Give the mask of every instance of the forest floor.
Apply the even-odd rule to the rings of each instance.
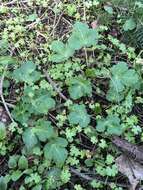
[[[143,1],[125,0],[62,0],[0,0],[0,176],[0,190],[90,190],[94,189],[113,190],[141,190],[143,177],[143,93]]]

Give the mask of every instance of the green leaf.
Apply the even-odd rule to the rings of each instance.
[[[36,89],[32,89],[34,88],[27,86],[24,90],[23,101],[24,105],[25,103],[24,108],[27,109],[28,113],[33,113],[34,115],[43,114],[47,114],[49,110],[55,107],[55,100],[53,98],[52,99],[50,94],[47,90],[39,89],[41,88],[34,90]]]
[[[62,54],[65,49],[65,44],[61,41],[55,40],[57,41],[53,41],[51,45],[51,50],[55,51],[53,52],[61,53]]]
[[[56,54],[52,54],[50,60],[50,61],[55,62],[61,62],[66,60],[74,54],[74,50],[68,47],[67,44],[62,43],[64,42],[58,41],[53,41],[51,45],[51,51],[52,49],[55,53]]]
[[[55,102],[53,98],[51,98],[49,94],[43,94],[43,95],[41,94],[40,96],[32,100],[31,104],[32,103],[31,107],[32,105],[33,111],[32,111],[35,115],[36,113],[43,114],[47,114],[49,110],[55,107]]]
[[[110,135],[114,134],[115,135],[121,135],[123,131],[123,129],[121,125],[120,124],[120,120],[116,115],[112,115],[110,116],[106,116],[108,117],[98,120],[97,123],[96,129],[98,132],[102,132],[107,131],[108,134]]]
[[[110,167],[108,166],[107,165],[106,172],[108,176],[112,176],[112,177],[116,176],[116,175],[118,172],[117,166],[115,164]]]
[[[7,190],[7,183],[4,177],[2,175],[0,178],[0,190]]]
[[[46,189],[57,189],[59,187],[59,183],[61,183],[61,169],[58,167],[51,167],[49,171],[48,170],[47,174]]]
[[[29,128],[25,130],[22,136],[22,137],[27,149],[30,149],[34,147],[38,142],[37,138],[35,134],[32,129],[33,128]]]
[[[95,78],[96,76],[96,69],[94,68],[87,68],[85,72],[86,76],[91,78]]]
[[[80,22],[76,22],[74,25],[73,30],[73,32],[71,36],[68,41],[69,46],[71,49],[78,50],[82,48],[83,47],[89,47],[93,45],[97,44],[98,38],[98,34],[96,30],[94,29],[89,29],[88,25],[84,23]]]
[[[20,156],[14,155],[12,156],[11,156],[8,162],[8,167],[11,168],[16,168],[17,166],[18,157]]]
[[[117,121],[117,118],[113,118],[115,119],[111,121],[113,122],[108,126],[107,131],[108,134],[111,135],[109,134],[113,135],[111,134],[115,135],[119,135],[118,136],[122,134],[123,133],[123,129],[121,125],[119,123],[120,120],[118,119]]]
[[[121,91],[120,93],[117,88],[112,87],[111,89],[111,86],[107,93],[106,97],[109,101],[114,102],[118,102],[119,103],[122,99],[123,101],[124,95]]]
[[[52,161],[53,159],[54,163],[55,163],[59,166],[62,166],[64,163],[67,157],[68,153],[65,147],[66,147],[68,143],[67,143],[66,139],[58,137],[58,138],[55,139],[50,141],[50,142],[45,145],[44,150],[44,154],[46,159],[50,161]]]
[[[38,17],[36,13],[35,13],[28,15],[27,21],[31,21],[31,22],[35,21]]]
[[[17,181],[23,174],[20,170],[15,170],[17,171],[13,171],[13,174],[12,172],[11,177],[13,181]]]
[[[70,115],[69,113],[68,119],[70,123],[70,124],[75,125],[79,124],[81,128],[82,127],[87,127],[90,122],[90,117],[87,113],[85,106],[86,105],[80,104],[82,105],[74,104],[75,105],[71,106],[70,111]]]
[[[60,177],[62,182],[65,184],[69,182],[71,177],[71,174],[68,168],[66,168],[62,170],[61,175]]]
[[[40,72],[37,72],[36,70],[36,66],[32,61],[28,61],[24,63],[21,66],[13,72],[13,78],[18,82],[24,82],[30,84],[39,80],[41,76]]]
[[[87,95],[88,96],[92,94],[92,87],[90,81],[82,77],[78,77],[71,79],[69,83],[69,89],[68,87],[69,93],[71,98],[75,100]]]
[[[0,141],[6,138],[6,129],[5,125],[1,122],[0,123]]]
[[[105,5],[104,7],[105,11],[109,13],[109,14],[113,14],[113,8],[110,6]]]
[[[47,173],[47,177],[50,178],[54,179],[55,181],[59,181],[60,179],[61,173],[61,169],[56,167],[52,167]]]
[[[126,63],[127,62],[118,62],[116,65],[112,66],[111,71],[111,73],[115,75],[122,76],[122,74],[124,74],[127,70],[128,72],[128,67]]]
[[[83,47],[89,47],[93,45],[97,44],[98,38],[98,34],[96,30],[94,29],[89,29],[88,25],[84,23],[80,22],[76,22],[74,25],[72,33],[67,42],[67,43],[64,44],[63,42],[57,40],[52,42],[51,47],[51,49],[54,53],[51,55],[50,60],[50,61],[55,62],[61,62],[66,60],[72,56],[75,52],[75,50],[78,50],[82,48]]]
[[[136,71],[132,69],[129,69],[128,72],[127,72],[122,76],[122,80],[123,84],[127,86],[132,88],[133,86],[133,88],[136,87],[137,82],[138,84],[139,78],[139,77]]]
[[[33,131],[37,136],[39,140],[44,142],[48,139],[55,136],[55,132],[52,126],[50,125],[52,124],[48,121],[42,120],[44,119],[39,119],[36,123],[36,127],[33,128]]]
[[[20,186],[19,190],[26,190],[24,186],[22,186],[24,185]]]
[[[33,187],[32,190],[42,190],[42,185],[37,185]]]
[[[99,132],[104,132],[106,129],[107,124],[108,126],[108,120],[106,121],[105,119],[101,119],[97,121],[96,130]]]
[[[14,58],[10,56],[0,56],[0,65],[6,66],[7,65],[12,64],[16,64],[17,62],[18,61]]]
[[[25,156],[21,156],[18,161],[18,168],[23,170],[28,168],[28,161],[26,157]]]
[[[113,156],[110,154],[108,154],[106,158],[106,162],[108,165],[112,164],[115,160]]]
[[[114,65],[111,69],[111,74],[110,87],[107,93],[107,99],[110,101],[119,102],[124,98],[125,92],[127,89],[131,88],[132,91],[139,88],[140,84],[139,76],[137,72],[133,69],[128,69],[128,67],[126,63],[124,62],[119,62],[118,64]],[[134,79],[133,77],[134,75]]]
[[[79,39],[77,35],[73,34],[72,35],[68,40],[68,47],[69,47],[74,50],[78,50],[82,48],[83,46],[82,40],[79,41]]]
[[[124,31],[127,31],[135,29],[136,25],[136,24],[133,18],[128,18],[130,19],[126,20],[123,26]]]

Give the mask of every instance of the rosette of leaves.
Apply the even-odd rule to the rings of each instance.
[[[91,96],[92,94],[92,89],[91,82],[87,79],[84,77],[81,76],[73,78],[72,79],[68,81],[69,88],[68,89],[69,93],[71,98],[75,100],[85,96]]]
[[[26,148],[28,151],[32,151],[33,148],[41,145],[39,144],[42,143],[46,143],[44,147],[44,153],[45,157],[48,161],[52,161],[58,166],[62,166],[64,163],[67,157],[68,153],[66,149],[66,147],[68,144],[67,140],[58,136],[57,132],[55,131],[50,122],[43,119],[39,119],[36,123],[35,121],[35,126],[27,128],[22,135],[22,138]]]
[[[140,78],[138,73],[133,69],[129,69],[126,63],[124,62],[119,62],[118,64],[114,65],[111,69],[111,73],[109,89],[107,93],[107,98],[109,101],[118,102],[119,102],[124,99],[125,95],[127,94],[129,90],[130,90],[133,94],[136,89],[139,89],[140,85]]]

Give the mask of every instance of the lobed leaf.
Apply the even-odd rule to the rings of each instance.
[[[52,161],[53,159],[54,163],[56,163],[58,166],[62,166],[64,163],[67,157],[68,153],[65,147],[66,147],[68,143],[67,143],[66,139],[58,137],[56,139],[52,140],[48,143],[45,145],[44,150],[44,154],[46,159],[50,161]]]
[[[69,83],[69,87],[68,90],[71,98],[75,100],[87,95],[88,96],[90,96],[92,93],[92,87],[90,81],[82,77],[76,77],[72,79],[71,79]]]
[[[106,132],[110,135],[114,134],[112,135],[121,135],[123,131],[123,129],[121,125],[120,124],[120,120],[116,115],[112,115],[110,116],[106,116],[108,117],[98,120],[97,123],[96,130],[99,132],[103,132],[108,131]]]
[[[50,122],[42,119],[40,119],[36,122],[35,126],[36,125],[33,129],[33,131],[36,135],[40,141],[44,142],[50,138],[55,136],[55,132],[53,128],[54,127],[52,127]]]
[[[70,123],[70,124],[75,125],[79,124],[81,128],[82,127],[87,127],[90,122],[90,117],[87,113],[85,106],[86,105],[80,104],[82,105],[74,104],[75,105],[71,106],[70,111],[68,118],[68,119]]]
[[[37,138],[33,130],[31,129],[33,128],[29,128],[25,130],[22,136],[24,143],[27,149],[30,149],[34,147],[38,142]]]
[[[18,82],[24,82],[30,84],[39,80],[41,76],[40,72],[36,71],[36,66],[32,61],[28,61],[24,63],[20,66],[20,67],[13,72],[13,78]]]
[[[125,95],[125,91],[128,89],[131,89],[133,91],[136,89],[138,89],[140,85],[139,78],[140,80],[138,73],[133,69],[128,69],[128,67],[126,63],[124,62],[119,62],[118,64],[113,66],[111,69],[111,74],[110,87],[107,93],[107,96],[106,96],[109,101],[119,102],[123,99]],[[134,80],[133,78],[134,75]]]

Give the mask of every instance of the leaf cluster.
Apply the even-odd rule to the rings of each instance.
[[[96,45],[98,41],[98,34],[96,30],[94,29],[90,29],[88,25],[84,23],[80,22],[76,22],[73,27],[72,33],[68,40],[67,39],[67,43],[63,43],[62,41],[57,41],[57,40],[52,42],[51,46],[51,50],[54,52],[51,56],[50,61],[55,62],[60,62],[64,61],[73,56],[76,50],[80,50],[80,49]]]

